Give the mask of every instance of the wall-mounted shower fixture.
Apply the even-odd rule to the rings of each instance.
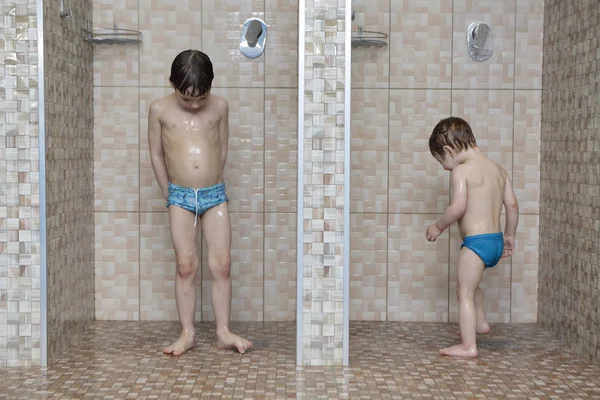
[[[388,38],[388,36],[386,33],[373,31],[366,31],[362,29],[362,26],[359,26],[357,31],[353,31],[351,37],[351,47],[383,47],[387,46],[387,42],[384,40]]]
[[[72,17],[74,15],[73,14],[72,10],[68,7],[65,6],[64,1],[65,0],[60,0],[60,14],[61,18],[66,18],[68,19]]]
[[[476,21],[471,23],[467,29],[467,45],[469,56],[474,60],[480,62],[488,60],[493,55],[493,35],[491,27],[485,23],[480,21]]]
[[[257,18],[249,18],[244,24],[242,28],[239,48],[241,53],[246,57],[252,59],[259,57],[263,54],[266,44],[268,29],[265,23],[261,20]]]
[[[116,24],[114,24],[113,28],[92,28],[91,22],[87,20],[87,29],[83,29],[87,34],[86,40],[94,43],[107,44],[114,44],[137,43],[141,42],[140,38],[142,34],[140,31],[127,29],[118,28]]]

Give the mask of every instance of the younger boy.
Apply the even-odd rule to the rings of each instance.
[[[429,147],[432,154],[452,176],[451,203],[439,220],[427,228],[426,237],[431,243],[446,229],[458,221],[460,234],[463,239],[459,258],[457,292],[459,307],[459,324],[462,343],[439,351],[441,355],[464,357],[477,357],[476,333],[488,333],[490,329],[484,315],[482,292],[479,285],[485,269],[494,267],[500,259],[512,256],[515,246],[514,242],[519,216],[517,201],[509,177],[503,168],[483,155],[479,149],[469,124],[461,118],[451,117],[440,121],[434,128],[429,141]],[[506,224],[503,236],[500,219],[503,204],[506,210]]]
[[[223,174],[227,156],[229,131],[228,122],[228,102],[223,98],[210,93],[212,82],[214,77],[212,63],[207,55],[197,50],[187,50],[180,53],[172,63],[170,81],[175,92],[150,104],[148,122],[148,136],[152,167],[168,208],[172,240],[175,252],[177,268],[175,287],[177,309],[182,328],[180,339],[163,349],[164,353],[178,356],[195,346],[194,320],[196,300],[194,281],[198,271],[199,259],[197,246],[198,218],[200,220],[208,250],[208,265],[212,275],[212,300],[216,323],[216,345],[218,349],[234,348],[243,353],[252,346],[251,342],[229,331],[231,300],[230,257],[231,232]]]

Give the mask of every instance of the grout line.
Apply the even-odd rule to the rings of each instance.
[[[455,1],[453,0],[452,3],[451,37],[451,52],[450,67],[451,71],[450,92],[450,116],[453,116],[453,103],[454,91],[455,89],[453,85],[454,69],[454,30],[455,8]],[[451,236],[452,228],[449,226],[448,233],[448,245],[447,272],[448,280],[447,278],[448,297],[447,322],[450,323],[451,285],[451,260],[452,262],[451,253]],[[449,202],[451,199],[451,190],[452,186],[451,175],[448,175],[449,191]]]
[[[141,268],[142,260],[141,253],[142,255],[141,226],[141,208],[138,212],[138,320],[142,321],[142,315],[141,306],[142,302],[141,295]],[[138,171],[138,205],[141,200],[141,158],[140,143],[141,139],[140,124],[141,115],[140,110],[140,75],[138,72],[137,105],[138,116],[137,120],[138,128]],[[139,0],[137,2],[137,18],[138,24],[137,29],[139,32],[140,26],[140,11]],[[137,53],[138,69],[140,64],[140,45],[137,48]]]
[[[265,302],[266,298],[265,293],[265,281],[266,247],[265,243],[266,223],[267,220],[266,215],[266,141],[266,86],[265,78],[266,78],[267,59],[269,52],[265,52],[263,60],[263,153],[263,216],[262,220],[263,224],[262,231],[263,240],[262,251],[262,262],[263,266],[262,271],[262,321],[265,322]],[[269,20],[266,17],[266,0],[263,3],[263,13],[265,20]],[[276,282],[275,287],[276,289]]]
[[[457,90],[480,91],[512,91],[513,88],[500,87],[478,88],[452,86],[452,83],[451,86],[443,87],[391,87],[365,86],[351,88],[354,89],[385,90],[388,89],[396,91],[407,91],[411,92],[420,91],[445,91],[452,89]],[[536,88],[524,88],[518,90],[529,91],[539,91],[542,89]]]
[[[298,87],[272,86],[274,87],[268,86],[261,87],[257,86],[212,86],[211,90],[218,89],[216,90],[225,89],[268,89],[291,90],[298,90]],[[172,86],[162,85],[100,85],[96,85],[95,83],[94,87],[105,88],[128,88],[161,89],[170,89]],[[531,90],[536,90],[534,89],[528,89]]]
[[[387,189],[386,218],[386,229],[387,233],[386,242],[386,280],[385,321],[389,321],[389,241],[389,226],[390,220],[389,216],[390,192],[390,145],[390,126],[391,104],[391,56],[392,40],[391,36],[392,8],[392,0],[390,0],[389,3],[388,26],[389,31],[388,34],[388,67],[388,83],[387,98],[388,104],[387,133]]]
[[[380,215],[440,215],[443,213],[437,212],[392,212],[388,213],[384,212],[370,212],[351,212],[350,215],[365,215],[369,214]],[[144,210],[125,210],[117,211],[113,210],[109,211],[98,210],[94,210],[95,213],[109,214],[124,213],[156,214],[168,214],[168,211]],[[229,211],[230,214],[290,214],[288,213],[296,214],[296,211],[266,211],[262,212],[248,211]],[[526,212],[518,214],[524,216],[538,216],[541,214],[539,213]]]
[[[198,240],[198,231],[196,234],[196,245],[198,249],[198,271],[196,275],[199,281],[200,293],[199,297],[199,301],[200,305],[199,310],[196,310],[195,314],[199,313],[200,317],[198,322],[203,322],[204,312],[203,314],[204,292],[204,279],[203,258],[203,254],[204,250],[203,245],[204,238],[202,232],[202,225],[200,220],[199,235],[201,240]],[[203,0],[200,0],[200,20],[201,26],[203,23]],[[203,41],[203,29],[200,29],[200,43],[203,49],[204,48]],[[197,294],[197,288],[198,284],[197,283],[195,289]],[[196,301],[196,307],[198,304],[198,297]],[[194,315],[194,321],[196,321],[196,315]],[[190,48],[193,46],[189,46]],[[231,220],[230,225],[231,227]],[[231,273],[231,266],[230,271]]]
[[[480,88],[456,87],[416,87],[412,88],[402,87],[371,87],[365,86],[363,87],[355,87],[350,89],[390,90],[399,91],[408,91],[412,92],[417,91],[441,91],[454,89],[455,90],[482,91],[513,91],[513,88],[498,87]],[[114,85],[96,85],[95,83],[94,88],[128,88],[151,89],[170,89],[170,86],[159,85],[155,86],[141,85],[122,85],[118,86]],[[263,89],[263,87],[247,86],[213,86],[212,89],[218,89],[216,90],[227,89]],[[298,87],[271,87],[265,86],[264,89],[281,90],[298,90]],[[529,91],[533,92],[540,91],[543,89],[537,88],[518,88],[519,91]]]
[[[514,28],[513,55],[513,114],[512,137],[511,177],[511,181],[514,181],[514,173],[515,143],[514,144],[515,137],[515,126],[516,92],[516,72],[517,52],[516,48],[517,32],[517,0],[515,0],[514,6],[515,24]],[[512,294],[513,272],[513,257],[510,258],[509,295],[509,305],[508,318],[510,324],[512,321]]]

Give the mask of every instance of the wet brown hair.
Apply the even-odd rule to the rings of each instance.
[[[443,148],[444,146],[448,146],[457,152],[473,148],[477,146],[476,141],[470,126],[465,120],[457,117],[450,117],[441,120],[434,128],[429,140],[429,147],[433,156],[438,156],[443,159],[445,155]]]
[[[194,97],[198,97],[202,96],[210,91],[213,79],[214,79],[213,66],[209,57],[203,52],[196,50],[187,50],[178,54],[172,63],[171,74],[169,80],[173,84],[174,88],[182,94]]]

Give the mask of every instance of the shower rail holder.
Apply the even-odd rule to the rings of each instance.
[[[372,31],[367,31],[362,29],[362,26],[359,26],[357,31],[353,31],[351,35],[351,43],[352,47],[383,47],[387,46],[387,42],[384,40],[388,38],[388,34],[382,32]]]
[[[88,36],[84,39],[92,43],[107,44],[117,44],[136,43],[140,43],[142,32],[135,30],[119,28],[114,24],[113,28],[92,28],[90,21],[87,21],[87,29],[84,29]]]

